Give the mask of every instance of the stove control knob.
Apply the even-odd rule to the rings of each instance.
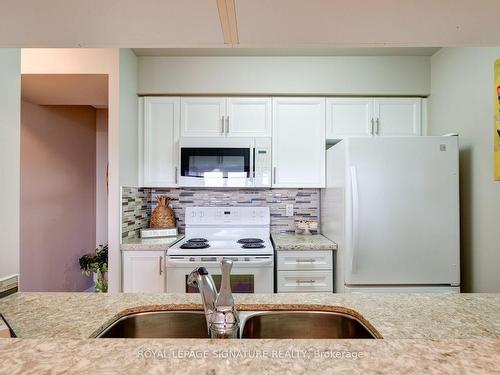
[[[195,262],[195,258],[194,257],[190,257],[189,260],[191,262]]]

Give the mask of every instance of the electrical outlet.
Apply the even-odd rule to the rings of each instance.
[[[294,216],[294,208],[293,204],[286,204],[286,209],[285,216],[291,217],[289,216]]]

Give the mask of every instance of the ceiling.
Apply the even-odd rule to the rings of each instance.
[[[88,105],[97,108],[107,108],[108,104],[108,76],[103,74],[22,74],[21,79],[21,91],[22,99],[35,104],[44,105]]]
[[[500,45],[500,1],[493,0],[298,0],[86,0],[1,0],[0,5],[0,47],[122,47],[145,48],[219,48],[235,46],[254,49],[269,48],[305,49],[310,48],[319,49],[365,47],[428,47],[484,45]]]

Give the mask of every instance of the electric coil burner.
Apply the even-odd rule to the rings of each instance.
[[[243,239],[239,239],[237,242],[241,244],[258,244],[263,243],[265,242],[261,239],[257,238],[241,238]]]
[[[192,243],[205,243],[209,241],[205,238],[190,238],[192,239],[188,239],[187,242]]]
[[[210,247],[210,246],[208,243],[204,242],[193,242],[187,241],[187,242],[181,245],[180,248],[183,249],[204,249]]]
[[[254,249],[265,248],[265,245],[262,243],[246,243],[242,245],[241,248],[248,249]]]

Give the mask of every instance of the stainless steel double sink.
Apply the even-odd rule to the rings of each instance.
[[[293,310],[289,311],[240,311],[240,338],[245,339],[356,339],[364,338],[373,340],[377,336],[356,317],[343,313],[319,311],[302,311]],[[200,311],[153,311],[128,314],[116,320],[95,336],[99,338],[208,338],[207,325],[204,313]]]

